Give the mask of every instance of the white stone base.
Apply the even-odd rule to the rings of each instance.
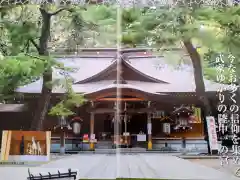
[[[60,147],[60,154],[65,154],[65,147]]]
[[[33,155],[9,155],[8,160],[10,162],[27,162],[25,161],[30,162],[43,162],[50,161],[50,160],[49,156]]]

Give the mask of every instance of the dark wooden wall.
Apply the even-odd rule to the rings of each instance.
[[[36,106],[37,106],[37,98],[26,98],[25,101],[28,105],[28,110],[23,112],[0,112],[0,134],[4,130],[29,130]],[[83,119],[83,122],[81,130],[82,134],[86,133],[89,134],[90,124],[90,114],[88,111],[90,107],[90,103],[72,110],[76,112],[76,115]],[[95,132],[97,138],[100,132],[103,132],[106,128],[104,130],[104,121],[110,117],[107,116],[113,116],[108,113],[103,114],[95,114]],[[158,110],[163,110],[167,112],[171,112],[175,109],[172,107],[181,105],[181,102],[177,101],[173,103],[172,101],[168,102],[164,102],[158,101],[157,103],[153,103],[154,108]],[[44,123],[44,130],[52,130],[52,136],[59,136],[59,134],[53,131],[54,126],[58,124],[58,118],[48,115]],[[189,131],[188,136],[197,136],[202,134],[203,124],[197,124],[193,126],[193,130]],[[153,136],[157,136],[162,130],[162,126],[161,122],[156,120],[152,120],[153,126],[152,130]],[[113,103],[111,102],[97,104],[97,108],[113,108]],[[52,97],[51,104],[55,104],[59,101],[55,98]],[[188,135],[181,133],[176,133],[172,136],[183,136]],[[192,97],[192,100],[188,104],[194,104],[195,98]],[[72,136],[72,133],[68,133],[67,136]],[[142,103],[141,106],[145,106]],[[139,106],[134,106],[137,108]],[[72,118],[70,116],[69,120]],[[215,107],[212,108],[215,109]]]

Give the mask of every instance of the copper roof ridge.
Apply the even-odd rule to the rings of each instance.
[[[103,59],[105,58],[107,59],[112,58],[116,58],[116,55],[115,54],[109,55],[103,55],[99,54],[101,55],[90,54],[80,55],[82,54],[74,55],[64,55],[58,54],[60,55],[53,55],[53,57],[58,58],[86,58],[84,59],[91,58],[99,58]],[[164,57],[164,55],[149,55],[145,54],[147,55],[127,55],[128,59],[143,58],[157,58]],[[189,56],[188,54],[184,54],[183,56]],[[126,55],[124,54],[123,54],[121,55]]]
[[[106,58],[113,58],[116,56],[114,55],[97,55],[93,54],[83,55],[80,54],[76,55],[53,55],[53,57],[58,58],[87,58],[85,59],[90,58],[103,58],[101,59]]]
[[[161,57],[161,55],[149,55],[148,52],[153,52],[154,54],[154,48],[142,47],[138,47],[140,48],[120,48],[122,49],[114,48],[79,48],[67,53],[68,54],[64,54],[64,52],[56,52],[58,51],[53,52],[53,56],[61,58],[62,57],[66,57],[64,58],[70,57],[75,58],[73,57],[86,58],[111,58],[115,57],[117,53],[121,53],[119,54],[123,55],[127,54],[126,55],[132,58],[137,57],[135,58],[144,57]],[[161,49],[161,51],[181,51],[184,49],[180,48],[163,48],[165,49]],[[144,52],[146,54],[144,55],[139,55],[140,52]],[[137,53],[135,56],[134,53]],[[187,56],[188,56],[188,54],[184,55]]]
[[[77,49],[81,52],[82,51],[83,53],[83,51],[87,52],[91,51],[89,52],[96,51],[111,51],[116,52],[114,51],[123,52],[133,52],[145,50],[151,50],[154,48],[119,48],[121,49],[117,48],[81,48]]]
[[[84,51],[98,51],[96,50],[101,51],[115,51],[124,52],[122,51],[127,52],[134,52],[142,50],[153,50],[156,48],[140,47],[138,48],[119,48],[121,49],[117,48],[80,48],[76,49],[81,51],[79,52]],[[163,50],[183,50],[183,48],[163,48],[165,49],[160,49]]]

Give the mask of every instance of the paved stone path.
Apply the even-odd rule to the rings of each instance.
[[[95,179],[93,178],[109,179],[113,179],[117,177],[130,178],[154,178],[158,179],[162,178],[171,179],[204,179],[231,180],[239,179],[230,175],[208,167],[175,157],[170,155],[150,154],[132,154],[110,155],[100,155],[94,154],[92,155],[74,155],[66,159],[62,159],[40,166],[47,168],[68,168],[79,169],[80,178],[88,178]]]
[[[119,155],[89,154],[77,154],[79,155],[74,155],[57,160],[51,162],[47,164],[44,164],[38,167],[31,167],[31,172],[38,174],[38,172],[49,172],[47,171],[56,172],[58,168],[62,171],[59,172],[65,171],[69,168],[75,170],[77,169],[79,173],[79,178],[92,179],[114,179],[118,177],[127,178],[153,178],[158,179],[162,178],[169,179],[184,179],[213,180],[240,180],[230,174],[218,171],[218,170],[185,160],[170,155],[152,154],[123,154]],[[0,167],[0,173],[1,175],[0,180],[7,180],[11,179],[26,180],[27,174],[27,167]]]
[[[230,158],[229,163],[230,164],[225,164],[222,166],[221,167],[220,160],[218,159],[189,159],[189,161],[194,163],[203,165],[209,167],[213,168],[222,172],[225,172],[233,175],[237,173],[235,172],[240,168],[240,164],[235,164]]]

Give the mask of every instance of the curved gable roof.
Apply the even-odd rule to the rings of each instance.
[[[122,54],[126,57],[122,57],[121,65],[139,77],[145,78],[145,82],[135,78],[134,80],[127,80],[127,76],[122,73],[122,80],[126,84],[136,86],[144,90],[150,90],[155,93],[176,92],[195,92],[195,85],[194,76],[191,66],[185,66],[180,69],[173,68],[166,61],[167,59],[163,56],[153,56],[143,53],[138,54],[134,51],[132,54],[127,51]],[[73,88],[76,93],[86,93],[96,91],[100,88],[109,85],[113,86],[116,76],[116,72],[117,62],[115,57],[116,53],[106,53],[102,55],[96,53],[95,54],[76,56],[57,58],[57,61],[62,62],[65,67],[73,68],[77,71],[68,73],[74,80]],[[41,93],[42,80],[41,78],[35,82],[20,87],[16,89],[16,92],[27,93]],[[220,84],[204,79],[206,91],[217,91],[221,87],[229,87],[226,85]],[[53,72],[53,79],[60,79],[65,78],[60,71],[55,69]],[[53,93],[65,93],[64,89],[60,87],[53,88]],[[104,74],[112,73],[114,79],[104,80]],[[100,81],[90,82],[99,77],[101,75],[103,79]]]
[[[119,64],[120,68],[119,70],[122,72],[122,77],[125,76],[124,80],[135,80],[147,82],[159,83],[163,83],[168,84],[168,82],[155,78],[144,73],[135,68],[129,63],[127,62],[128,60],[121,57],[120,66]],[[115,80],[117,77],[118,63],[119,62],[115,59],[108,67],[96,74],[90,77],[80,81],[79,81],[74,84],[81,84],[95,82],[105,80],[110,80],[106,78],[112,75],[111,80]],[[136,79],[131,79],[134,78]]]
[[[144,96],[145,95],[163,95],[167,95],[164,93],[156,93],[145,89],[139,88],[139,87],[127,84],[123,84],[119,85],[111,84],[112,85],[105,86],[90,92],[86,93],[83,94],[88,97],[94,96],[97,97],[105,97],[106,93],[108,94],[106,95],[112,94],[116,94],[118,88],[120,88],[123,94],[125,94],[127,90],[129,94],[137,95],[134,92],[138,92]],[[101,96],[98,95],[102,94],[101,95]],[[113,93],[108,93],[111,92]],[[135,96],[137,97],[139,96]]]
[[[75,56],[71,57],[57,58],[57,61],[64,64],[64,67],[72,69],[76,69],[75,70],[74,72],[68,72],[68,74],[74,79],[74,83],[75,82],[81,81],[95,75],[99,73],[99,71],[102,71],[112,64],[112,61],[114,57],[99,57],[95,56],[83,57],[80,56],[74,57]]]

